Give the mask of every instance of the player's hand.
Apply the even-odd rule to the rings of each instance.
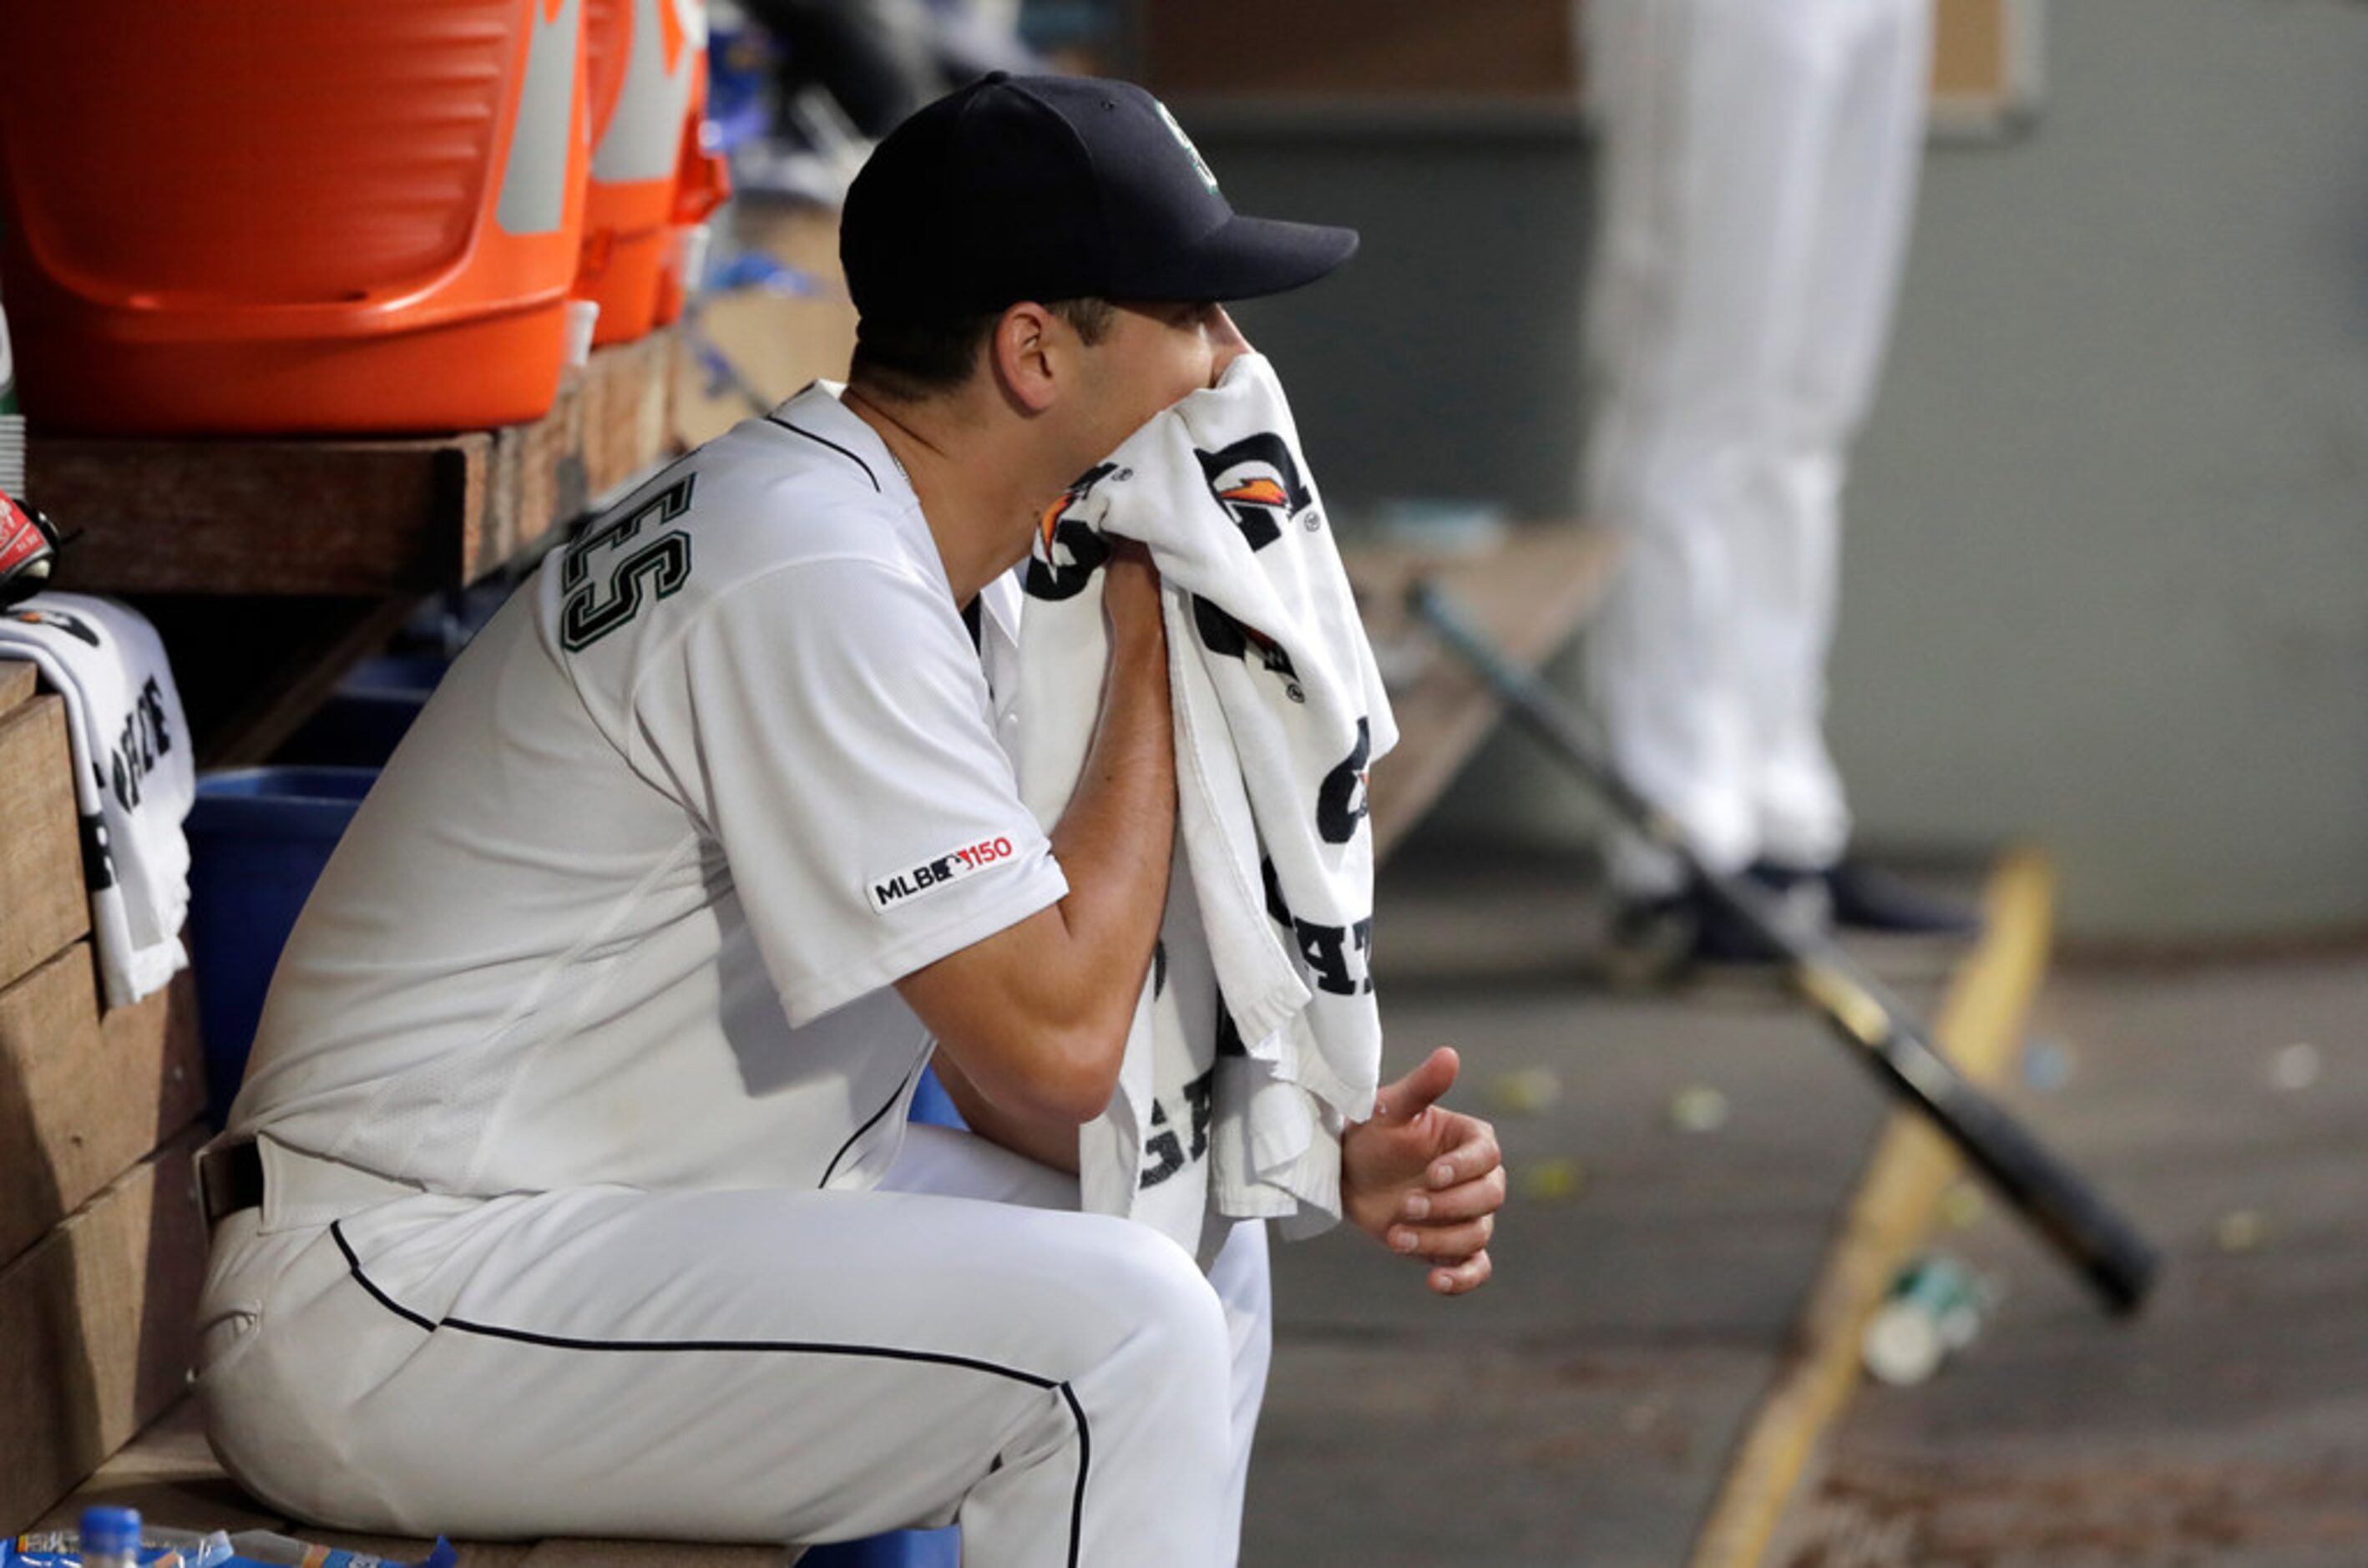
[[[1442,1047],[1414,1071],[1381,1089],[1372,1119],[1349,1128],[1342,1140],[1342,1194],[1345,1211],[1359,1226],[1401,1255],[1421,1259],[1429,1265],[1429,1285],[1445,1296],[1464,1293],[1486,1282],[1494,1268],[1486,1249],[1507,1190],[1500,1153],[1490,1123],[1436,1104],[1454,1083],[1460,1065],[1455,1051]]]
[[[1161,680],[1165,681],[1165,625],[1160,604],[1160,578],[1147,548],[1142,542],[1112,537],[1113,550],[1106,567],[1103,606],[1110,631],[1113,651],[1156,661]]]

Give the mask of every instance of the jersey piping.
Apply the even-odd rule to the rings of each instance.
[[[876,493],[885,494],[874,471],[857,454],[837,443],[817,434],[792,424],[776,415],[767,415],[767,421],[840,453],[861,469]]]
[[[829,1162],[817,1184],[818,1187],[826,1188],[840,1165],[847,1155],[888,1112],[902,1103],[907,1087],[912,1084],[919,1067],[917,1062],[899,1083],[888,1099],[848,1136]]]

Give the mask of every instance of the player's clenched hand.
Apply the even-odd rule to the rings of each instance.
[[[1486,1248],[1507,1189],[1501,1157],[1491,1124],[1436,1104],[1455,1081],[1460,1062],[1454,1050],[1441,1047],[1414,1071],[1381,1090],[1372,1119],[1351,1127],[1342,1138],[1342,1192],[1345,1210],[1357,1224],[1395,1252],[1429,1262],[1430,1289],[1450,1295],[1469,1291],[1488,1280],[1493,1268]]]

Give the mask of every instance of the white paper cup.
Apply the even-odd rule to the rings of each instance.
[[[570,369],[581,369],[587,366],[600,307],[596,301],[570,300],[567,303],[566,363]]]

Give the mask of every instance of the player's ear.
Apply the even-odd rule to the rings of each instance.
[[[997,321],[986,347],[992,369],[1004,393],[1029,414],[1042,413],[1052,404],[1056,394],[1060,369],[1056,317],[1042,303],[1023,301],[1010,305]]]

